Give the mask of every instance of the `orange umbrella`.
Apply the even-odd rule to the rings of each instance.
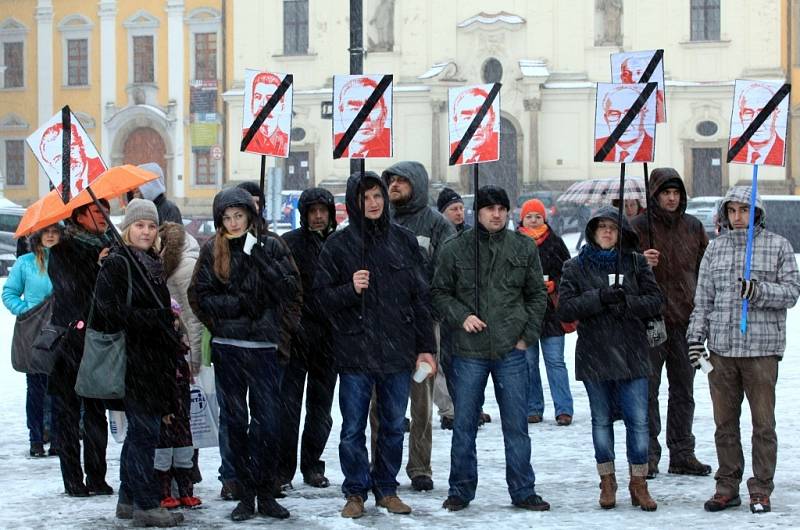
[[[69,217],[74,209],[92,202],[93,200],[89,192],[85,189],[65,205],[62,201],[59,193],[54,189],[27,209],[15,233],[15,238],[26,236]],[[159,177],[155,174],[141,169],[132,165],[124,165],[110,168],[97,177],[90,186],[95,195],[99,199],[108,199],[121,195]]]

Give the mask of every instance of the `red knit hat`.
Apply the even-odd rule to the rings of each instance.
[[[520,222],[525,218],[528,213],[534,212],[539,213],[546,221],[547,217],[546,210],[544,204],[540,200],[536,199],[530,199],[523,204],[521,209],[520,218]]]

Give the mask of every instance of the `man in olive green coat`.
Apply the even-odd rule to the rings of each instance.
[[[494,186],[484,186],[477,191],[476,204],[478,211],[476,227],[461,232],[444,243],[439,255],[432,285],[433,302],[436,309],[455,330],[456,340],[452,363],[455,416],[451,450],[451,466],[448,497],[444,504],[445,509],[454,511],[466,508],[474,497],[477,484],[476,438],[480,408],[483,404],[485,387],[491,374],[500,411],[505,447],[507,481],[512,503],[519,508],[539,511],[549,509],[549,505],[535,492],[535,476],[530,462],[531,444],[528,432],[526,404],[528,378],[525,354],[526,347],[538,340],[546,305],[546,295],[537,248],[532,239],[506,229],[510,205],[506,191]],[[475,309],[475,230],[478,230],[480,266],[479,273],[479,308]]]

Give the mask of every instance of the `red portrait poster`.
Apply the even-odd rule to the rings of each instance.
[[[656,98],[656,123],[666,123],[665,83],[664,77],[663,50],[640,51],[611,54],[611,82],[627,84],[650,82],[658,83]],[[647,80],[642,79],[652,61],[654,66]]]
[[[785,142],[787,125],[789,97],[786,96],[747,140],[730,162],[757,165],[785,166]],[[783,82],[774,82],[743,80],[736,80],[735,85],[730,128],[729,149],[734,146],[763,109],[783,85]]]
[[[289,85],[286,91],[265,119],[244,150],[251,153],[285,158],[289,157],[290,137],[292,118],[293,86]],[[245,69],[242,132],[243,140],[259,114],[286,77],[286,74],[260,71],[253,69]]]
[[[452,157],[474,119],[486,101],[494,86],[493,84],[450,88],[448,92],[448,107],[449,111],[448,124],[451,165],[460,165],[495,161],[499,159],[500,109],[499,93],[492,101],[474,133],[465,145],[461,154],[453,164]]]
[[[392,83],[383,75],[336,75],[333,84],[333,145],[335,158],[384,158],[393,156],[392,126],[393,108]],[[348,140],[346,134],[364,106],[381,83],[388,84],[369,112]],[[340,156],[336,156],[338,147],[344,138],[345,142]]]
[[[618,137],[614,138],[617,127],[634,105],[648,84],[624,84],[598,83],[596,103],[594,153],[597,162],[597,156],[612,138],[608,151],[601,161],[619,163],[652,162],[654,158],[655,137],[656,89],[652,91],[639,111],[634,115],[633,119],[625,129],[618,132]],[[655,82],[650,86],[655,88]]]

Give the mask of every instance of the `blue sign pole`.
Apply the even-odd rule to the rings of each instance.
[[[753,169],[751,189],[751,197],[749,213],[749,221],[746,247],[744,280],[750,280],[751,276],[751,266],[752,260],[756,204],[758,190],[757,186],[758,172],[758,165],[753,165]],[[747,333],[747,319],[749,304],[749,300],[744,299],[742,309],[740,325],[740,330],[743,335]]]

